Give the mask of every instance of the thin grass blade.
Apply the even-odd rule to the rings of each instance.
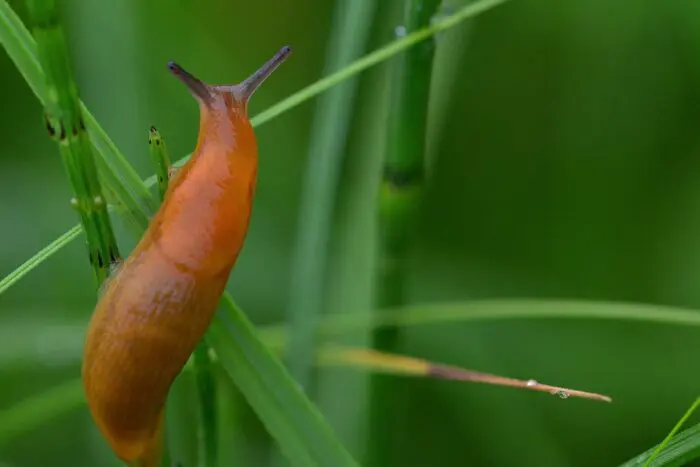
[[[304,187],[299,216],[290,296],[287,312],[288,320],[293,328],[293,338],[289,345],[287,359],[291,373],[299,384],[308,390],[312,379],[311,370],[313,363],[314,341],[314,331],[318,317],[322,313],[325,285],[325,273],[337,190],[343,160],[346,150],[345,145],[354,106],[357,84],[356,80],[346,80],[330,90],[318,100],[312,124]],[[373,0],[356,0],[352,2],[336,2],[331,36],[327,45],[324,74],[329,74],[343,68],[365,52],[374,10],[377,6]]]
[[[258,338],[255,329],[242,311],[232,301],[226,312],[217,314],[205,338],[216,353],[223,368],[238,387],[250,405],[258,414],[268,430],[278,443],[282,452],[296,466],[354,466],[358,465],[338,441],[318,410],[306,397],[285,368],[273,355],[267,346]]]
[[[700,425],[696,425],[678,434],[676,434],[685,423],[700,405],[700,397],[699,396],[688,409],[661,443],[627,462],[619,467],[636,467],[640,466],[649,467],[665,467],[686,465],[690,461],[700,457]]]
[[[447,30],[463,22],[510,0],[483,0],[466,6],[450,16],[445,16],[427,28],[408,35],[377,50],[354,62],[350,65],[310,85],[259,114],[251,119],[253,126],[258,126],[271,120],[326,91],[341,82],[352,77],[373,66],[378,64],[436,34]],[[100,156],[97,160],[98,169],[105,184],[105,190],[112,190],[121,201],[107,201],[114,204],[121,214],[127,209],[126,215],[133,220],[132,224],[147,225],[149,213],[154,212],[154,203],[147,189],[157,183],[157,175],[152,175],[142,182],[86,108],[81,103],[86,125],[92,141]],[[5,0],[0,0],[0,41],[38,98],[43,102],[45,94],[42,84],[43,73],[36,59],[35,45],[27,30]],[[32,269],[19,266],[23,273],[11,272],[12,279],[3,278],[1,293],[23,277]],[[46,259],[65,245],[54,241],[55,249],[51,249],[43,258],[31,257],[26,263],[32,263]],[[183,165],[192,154],[190,154],[173,163],[176,168]],[[116,180],[122,180],[125,185],[112,186]],[[114,158],[113,162],[109,164],[104,160]],[[131,187],[127,192],[126,186]],[[123,170],[123,174],[116,170]]]
[[[401,310],[369,311],[340,315],[324,315],[317,331],[322,341],[350,332],[372,329],[378,322],[375,318],[380,317],[379,322],[390,323],[397,326],[420,326],[456,323],[473,323],[507,320],[554,319],[577,320],[609,320],[678,326],[700,327],[700,312],[683,308],[633,303],[624,303],[565,300],[489,300],[443,304],[427,304],[405,307]],[[80,381],[76,379],[65,386],[70,389],[54,388],[44,393],[30,398],[0,413],[0,446],[23,434],[84,403]],[[664,459],[688,456],[697,456],[700,451],[700,424],[674,435],[651,465],[679,465],[659,463]],[[283,325],[262,328],[259,335],[267,349],[272,352],[280,352],[286,344],[288,328]],[[362,367],[370,362],[375,370],[386,369],[386,363],[380,359],[373,361],[365,356],[362,349],[359,354],[351,355],[342,363]],[[259,397],[261,401],[281,399],[266,390],[259,394],[255,392],[262,377],[257,376],[250,384],[249,393],[251,398]],[[657,447],[627,462],[624,467],[641,466]],[[224,362],[229,360],[227,345],[221,337],[223,351],[215,355]],[[250,363],[249,353],[241,353],[240,359],[246,357],[246,372],[254,372]],[[191,360],[181,375],[189,379],[192,374]],[[393,372],[407,371],[413,364],[395,366]],[[233,360],[228,363],[228,370],[233,372],[237,362]],[[221,321],[217,326],[219,334],[226,332]],[[50,340],[66,340],[58,335],[51,335]],[[319,354],[318,363],[323,364],[324,355]],[[246,341],[245,346],[256,346]],[[419,368],[426,368],[421,362]]]
[[[80,379],[75,379],[49,389],[36,395],[31,396],[20,402],[0,412],[0,446],[6,445],[14,439],[39,427],[73,410],[83,406],[85,402],[82,383]]]

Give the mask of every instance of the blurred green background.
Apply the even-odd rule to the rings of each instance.
[[[429,134],[430,180],[410,268],[411,302],[419,303],[502,297],[566,298],[631,301],[700,308],[700,4],[680,1],[515,0],[438,36]],[[406,433],[401,465],[550,466],[614,466],[659,442],[700,392],[698,330],[651,324],[587,320],[517,321],[412,328],[406,334],[404,353],[474,369],[605,393],[614,397],[611,405],[478,385],[404,378],[412,403],[409,425],[396,427]],[[284,44],[293,45],[294,55],[253,97],[252,115],[321,77],[334,3],[326,0],[244,2],[217,0],[86,2],[67,0],[62,3],[80,93],[87,106],[144,178],[152,174],[147,145],[148,127],[155,124],[167,140],[173,160],[193,150],[199,117],[194,101],[164,65],[172,58],[206,81],[224,83],[243,79]],[[84,244],[75,241],[0,297],[0,402],[5,407],[79,375],[81,337],[95,300]],[[0,273],[2,277],[78,221],[68,202],[72,194],[55,145],[45,135],[40,105],[5,53],[0,53]],[[255,210],[247,243],[228,286],[234,297],[258,325],[281,322],[288,299],[297,219],[314,105],[313,99],[257,129],[260,152],[260,171]],[[325,305],[328,313],[363,311],[370,307],[375,203],[386,124],[382,101],[391,85],[390,61],[361,74],[336,207]],[[116,465],[83,406],[0,448],[0,465],[19,467],[85,465]],[[362,448],[365,373],[338,368],[322,370],[317,400],[342,439],[356,455]],[[244,410],[235,419],[242,435],[233,446],[240,465],[266,465],[266,438],[254,415]],[[393,40],[403,1],[378,2],[369,47],[373,49]],[[120,243],[127,252],[135,241],[120,228]],[[9,2],[25,19],[22,1]],[[348,338],[348,342],[365,342],[364,334]]]

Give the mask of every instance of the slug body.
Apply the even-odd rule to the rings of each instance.
[[[291,50],[286,46],[257,72],[241,84],[233,86],[212,86],[204,84],[172,62],[169,69],[185,83],[200,105],[200,123],[198,139],[191,159],[179,170],[171,182],[163,202],[138,245],[105,285],[90,322],[85,342],[82,375],[88,405],[96,424],[118,457],[133,466],[155,467],[161,456],[165,401],[171,385],[210,324],[230,274],[245,240],[251,214],[258,169],[256,140],[247,115],[247,103],[254,91],[289,54]]]

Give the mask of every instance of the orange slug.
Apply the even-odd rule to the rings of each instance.
[[[247,113],[247,102],[259,86],[291,53],[290,47],[284,47],[260,69],[239,85],[207,85],[173,62],[168,64],[170,71],[184,83],[199,103],[200,119],[198,139],[191,159],[175,173],[160,207],[137,246],[104,285],[87,331],[82,369],[83,385],[89,409],[97,426],[119,458],[133,467],[155,467],[161,458],[165,401],[171,385],[209,326],[232,269],[242,248],[249,225],[257,179],[258,161],[257,143]]]

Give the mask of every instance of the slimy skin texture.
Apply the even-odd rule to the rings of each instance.
[[[242,248],[249,225],[257,179],[258,155],[256,140],[247,115],[247,103],[254,90],[289,55],[289,48],[284,48],[259,72],[238,86],[209,86],[200,82],[176,65],[171,63],[171,71],[181,78],[199,101],[200,113],[199,137],[192,158],[179,170],[171,181],[163,203],[137,246],[104,286],[89,325],[85,343],[82,376],[88,405],[96,424],[118,457],[133,467],[156,467],[161,456],[165,401],[171,385],[209,326],[232,269]]]

